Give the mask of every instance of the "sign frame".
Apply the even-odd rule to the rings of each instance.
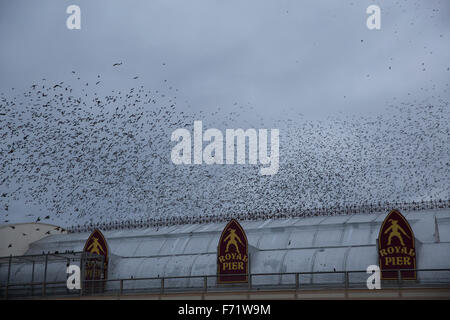
[[[217,283],[221,284],[249,283],[249,266],[250,264],[248,239],[244,230],[237,220],[233,218],[227,224],[224,228],[219,239],[217,247]],[[233,226],[240,231],[237,233],[243,236],[241,240],[243,241],[245,250],[244,258],[241,262],[245,263],[244,272],[242,273],[235,273],[236,275],[232,273],[225,273],[221,271],[221,267],[223,262],[220,262],[220,258],[225,252],[223,249],[224,245],[226,248],[225,242],[229,229]],[[227,280],[226,277],[237,278],[239,280]]]
[[[103,291],[108,275],[109,253],[109,247],[107,242],[102,232],[97,228],[92,231],[92,232],[86,241],[83,250],[83,256],[81,265],[83,278],[84,283],[86,288],[83,288],[83,292],[84,290],[96,292],[98,290]],[[92,243],[97,243],[100,245],[97,247],[104,251],[103,253],[97,254],[88,249]],[[86,276],[86,271],[88,271],[91,266],[87,267],[90,262],[92,264],[92,268],[93,276],[87,280]],[[100,268],[100,278],[95,278],[95,274],[97,270],[98,261],[103,265]],[[90,283],[89,280],[104,280],[101,281]],[[91,241],[94,237],[98,241]]]
[[[409,223],[399,210],[393,209],[388,214],[383,221],[379,230],[377,241],[377,251],[382,280],[399,280],[398,273],[400,271],[402,280],[417,280],[416,262],[417,256],[414,233]],[[393,258],[402,257],[404,262],[406,258],[411,259],[411,266],[406,268],[393,267],[387,267],[385,262],[383,264],[383,258],[389,254],[394,254]],[[390,238],[395,238],[403,243],[401,244],[402,248],[401,252],[386,253],[389,244],[381,242],[387,237]],[[390,230],[392,230],[388,237],[384,235]],[[388,222],[390,222],[391,226],[387,226]],[[410,240],[403,240],[403,237]],[[382,254],[382,250],[384,250],[384,255]],[[409,269],[414,269],[413,271],[409,271]],[[398,222],[400,218],[401,223]]]

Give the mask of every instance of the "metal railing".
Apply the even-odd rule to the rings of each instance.
[[[0,294],[3,299],[57,297],[96,296],[102,296],[134,294],[151,294],[186,293],[193,292],[197,293],[218,292],[275,290],[280,291],[287,290],[350,289],[367,289],[366,280],[370,276],[365,269],[355,271],[292,272],[284,273],[235,274],[226,276],[248,276],[248,283],[221,284],[217,282],[218,275],[180,276],[112,279],[88,280],[81,281],[81,289],[68,290],[66,281],[49,282],[45,280],[39,282],[17,283],[7,283],[0,287]],[[430,288],[450,288],[450,269],[397,269],[384,271],[396,271],[399,279],[393,280],[381,280],[381,286],[385,289]],[[418,280],[403,280],[401,274],[406,271],[416,271]],[[448,272],[447,277],[422,277],[427,272]],[[94,292],[86,292],[87,284],[97,288]],[[139,282],[151,282],[155,285],[139,286]],[[352,281],[351,277],[360,274],[358,281]],[[180,284],[180,280],[185,280],[186,284]],[[274,276],[279,280],[273,281]],[[191,286],[193,282],[197,284]]]

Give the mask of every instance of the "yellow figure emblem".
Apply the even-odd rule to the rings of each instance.
[[[405,246],[403,239],[400,233],[400,232],[408,238],[410,238],[409,237],[405,231],[398,225],[398,221],[396,220],[390,219],[388,220],[392,223],[391,224],[389,228],[385,230],[384,234],[386,234],[390,231],[391,231],[388,238],[388,242],[387,245],[390,245],[391,243],[392,238],[395,237],[399,239],[402,246]]]
[[[99,243],[98,240],[98,238],[93,237],[93,241],[87,248],[88,251],[89,249],[89,252],[98,254],[99,256],[100,254],[100,250],[104,253],[105,253],[103,249]]]
[[[245,245],[244,244],[238,236],[237,237],[236,230],[231,228],[230,227],[230,232],[228,236],[224,238],[224,242],[228,240],[226,247],[225,252],[228,252],[229,250],[230,245],[233,245],[236,249],[238,254],[239,253],[238,243],[235,241],[238,240],[241,245]]]

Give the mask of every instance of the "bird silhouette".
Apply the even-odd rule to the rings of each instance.
[[[380,212],[395,203],[410,208],[442,207],[448,205],[450,180],[448,154],[450,107],[444,96],[434,105],[426,101],[390,102],[376,115],[332,115],[320,120],[307,119],[296,111],[289,111],[291,119],[271,119],[258,115],[249,119],[247,112],[256,113],[247,103],[232,100],[229,106],[196,111],[189,107],[189,101],[177,99],[177,89],[169,79],[162,78],[158,88],[145,88],[141,85],[115,89],[101,94],[84,85],[88,83],[80,74],[80,80],[50,82],[38,81],[22,92],[14,92],[20,99],[4,95],[0,96],[0,134],[3,142],[0,147],[0,185],[6,186],[0,197],[0,212],[7,212],[11,202],[21,199],[47,209],[34,221],[41,222],[41,216],[60,222],[61,231],[80,232],[91,230],[93,226],[109,229],[129,228],[224,221],[233,217],[256,220],[305,216],[323,216],[363,212]],[[169,157],[174,144],[170,142],[171,132],[183,127],[192,132],[194,120],[203,120],[205,128],[280,128],[280,169],[276,175],[268,177],[259,175],[260,165],[174,165]]]

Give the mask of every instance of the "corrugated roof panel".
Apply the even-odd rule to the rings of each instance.
[[[297,222],[294,223],[295,226],[316,225],[321,224],[319,223],[327,218],[327,217],[322,216],[318,216],[318,217],[300,218],[299,218]]]
[[[151,238],[146,241],[140,241],[133,254],[130,255],[137,256],[149,256],[158,255],[161,251],[162,246],[166,243],[167,239],[165,238],[157,238],[153,239]],[[180,241],[180,238],[176,240]]]
[[[441,242],[450,242],[450,217],[446,217],[442,216],[439,218],[437,218],[439,238]]]
[[[319,225],[323,225],[338,224],[343,224],[347,222],[351,217],[352,216],[342,215],[340,216],[333,216],[327,217],[319,223]]]
[[[425,244],[419,245],[416,249],[417,259],[416,257],[417,264],[418,269],[450,269],[449,261],[450,263],[450,243],[436,243],[434,244]],[[450,271],[425,271],[421,272],[418,272],[417,277],[421,281],[439,282],[445,280],[450,281]]]
[[[264,232],[261,236],[258,246],[259,249],[279,249],[286,248],[287,246],[289,235],[290,237],[290,232],[285,231],[284,229],[272,230],[269,229]]]
[[[249,245],[256,247],[258,247],[263,235],[261,232],[253,231],[253,230],[251,231],[247,231],[246,234]],[[218,237],[216,240],[216,245],[214,249],[215,250],[217,250],[217,247],[219,239]]]
[[[376,220],[379,215],[379,213],[375,213],[371,214],[353,214],[347,221],[347,223],[367,223]]]
[[[190,255],[188,256],[172,256],[169,261],[165,268],[164,276],[169,277],[183,276],[187,276],[191,275],[192,270],[194,262],[197,257],[196,255]],[[174,287],[174,288],[182,286],[183,287],[188,287],[190,279],[186,278],[182,278],[180,279],[167,279],[165,283],[166,288]]]
[[[184,250],[183,249],[183,253],[187,254],[202,253],[208,252],[208,248],[211,241],[211,236],[209,235],[197,235],[199,236],[193,235],[195,236],[188,237],[190,238]]]
[[[318,228],[313,245],[318,247],[329,246],[333,246],[340,245],[343,232],[343,227],[342,225],[336,226],[332,225],[334,226],[322,226]]]
[[[370,244],[371,225],[367,223],[354,223],[352,224],[346,224],[343,235],[342,241],[342,245],[346,246]]]
[[[251,260],[250,264],[252,273],[278,273],[282,272],[282,267],[284,263],[284,257],[288,252],[285,250],[272,250],[268,251],[260,251],[255,254],[251,255]],[[255,285],[274,284],[278,284],[280,281],[280,275],[276,275],[272,276],[256,276],[251,279]]]
[[[314,271],[340,271],[344,270],[345,264],[346,254],[350,248],[327,248],[325,249],[318,249],[315,256],[314,261],[314,265],[313,267]],[[344,274],[323,274],[317,275],[313,275],[313,283],[343,283],[344,279]]]
[[[293,248],[312,247],[313,243],[314,237],[317,231],[316,228],[303,228],[302,230],[298,230],[292,231],[289,235],[289,239],[287,244],[287,248]]]
[[[285,268],[286,272],[308,272],[312,271],[313,267],[312,265],[314,256],[315,256],[316,249],[301,249],[299,250],[289,250],[286,254],[284,261]],[[305,284],[309,284],[312,280],[311,275],[299,275],[299,282]]]

